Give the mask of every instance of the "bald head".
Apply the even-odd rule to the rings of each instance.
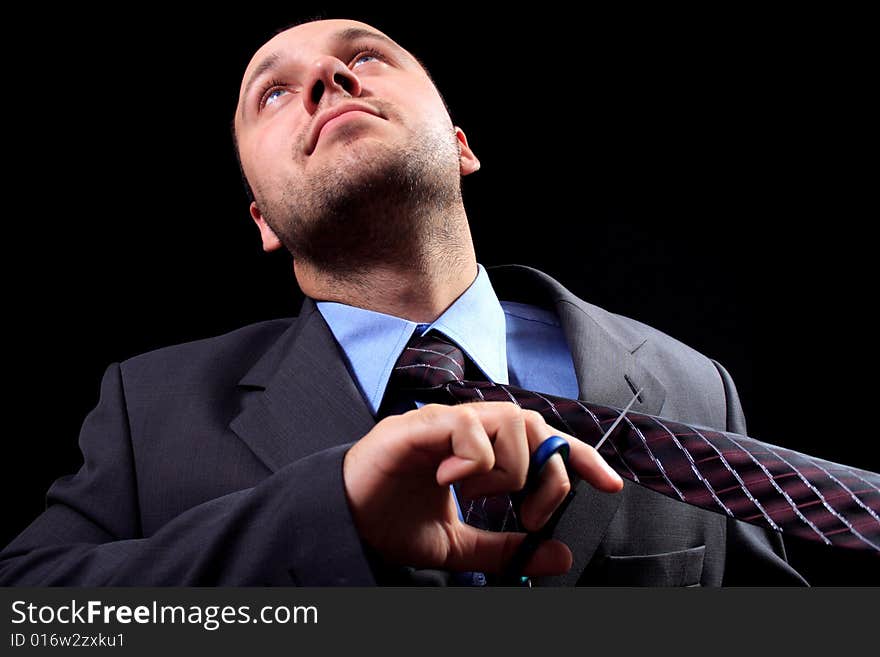
[[[264,249],[271,250],[285,246],[296,258],[339,270],[378,255],[377,243],[388,249],[392,236],[412,246],[430,223],[418,223],[417,215],[461,205],[460,179],[480,166],[460,128],[455,127],[443,100],[423,65],[408,51],[378,29],[358,21],[335,19],[306,22],[276,34],[253,55],[242,78],[234,126],[242,172],[252,191],[251,215],[260,230]],[[391,219],[399,214],[402,218],[400,225]]]

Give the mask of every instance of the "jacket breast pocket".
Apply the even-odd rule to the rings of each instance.
[[[605,585],[628,586],[676,587],[699,586],[702,575],[705,545],[701,545],[690,549],[645,555],[617,556],[610,555],[605,558],[600,568],[595,583]]]

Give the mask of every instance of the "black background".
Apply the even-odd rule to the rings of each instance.
[[[543,269],[588,301],[655,326],[725,364],[737,382],[752,436],[835,461],[880,471],[876,431],[850,414],[875,402],[871,373],[874,249],[867,228],[877,217],[867,204],[869,148],[868,72],[857,17],[622,10],[616,14],[574,14],[552,9],[478,17],[469,6],[366,12],[339,5],[317,5],[298,11],[236,9],[232,14],[183,15],[153,8],[119,14],[67,10],[7,23],[26,44],[6,54],[6,329],[10,383],[4,456],[2,545],[41,512],[48,485],[81,464],[75,436],[96,399],[106,365],[164,345],[215,335],[254,321],[296,314],[301,299],[286,254],[263,254],[236,168],[228,130],[242,73],[251,55],[276,29],[312,14],[362,19],[387,33],[424,60],[483,166],[464,181],[465,202],[481,264],[517,262]],[[823,549],[803,548],[817,583],[864,582],[866,560],[830,559]]]

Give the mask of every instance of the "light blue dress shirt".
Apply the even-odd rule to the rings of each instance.
[[[435,328],[454,341],[492,382],[515,385],[527,389],[570,398],[578,397],[578,387],[570,350],[558,319],[552,312],[527,304],[498,300],[484,267],[478,263],[478,273],[471,285],[432,324],[420,324],[394,316],[335,302],[316,302],[318,308],[344,352],[348,368],[373,415],[377,415],[394,365],[415,331],[422,335]],[[483,572],[456,574],[459,581],[478,586],[487,584]],[[460,519],[465,521],[454,486],[450,486]]]
[[[373,415],[377,414],[394,365],[415,331],[419,330],[421,335],[434,328],[454,341],[492,382],[509,384],[536,391],[571,398],[578,397],[578,388],[572,357],[560,324],[554,313],[531,305],[508,301],[499,301],[483,266],[478,263],[478,274],[470,286],[431,324],[420,324],[394,316],[335,302],[318,301],[316,305],[344,353],[348,368]]]

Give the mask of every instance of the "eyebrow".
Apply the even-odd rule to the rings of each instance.
[[[281,59],[281,54],[277,52],[272,53],[262,60],[260,64],[255,68],[248,81],[244,92],[242,96],[242,100],[248,97],[251,88],[257,80],[268,71],[276,67]]]
[[[343,43],[352,41],[362,38],[371,38],[382,42],[391,47],[412,57],[408,52],[387,36],[364,28],[352,27],[338,31],[331,36],[331,40],[337,43]],[[251,88],[260,77],[278,66],[282,58],[282,54],[276,51],[264,58],[251,74],[241,98],[242,117],[244,117],[246,106],[246,100],[249,96]]]

